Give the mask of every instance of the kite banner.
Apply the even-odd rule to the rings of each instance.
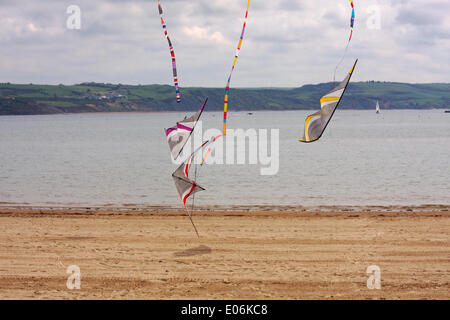
[[[167,28],[163,18],[163,10],[161,6],[160,0],[158,0],[158,7],[161,21],[162,29],[163,27],[164,34],[168,42],[169,46],[172,63],[173,74],[173,78],[176,94],[176,99],[177,103],[181,102],[181,98],[178,84],[178,80],[176,62],[174,50],[172,43],[168,35]]]
[[[352,37],[354,25],[355,15],[355,10],[353,2],[353,0],[350,0],[350,3],[352,10],[350,24],[351,31],[350,29],[349,43]]]
[[[201,115],[208,100],[208,97],[204,102],[199,111],[190,117],[183,120],[179,122],[174,126],[165,130],[166,135],[169,146],[172,156],[174,160],[179,156],[192,133]]]
[[[250,0],[248,0],[245,16],[243,26],[235,55],[233,62],[233,64],[228,78],[226,87],[225,91],[224,102],[223,126],[223,134],[225,137],[226,133],[226,130],[227,112],[228,107],[230,83],[233,71],[234,71],[237,60],[240,52],[243,39],[247,22],[248,12],[249,10]]]
[[[306,118],[305,123],[304,135],[302,139],[299,140],[302,142],[309,143],[317,140],[321,137],[333,115],[341,100],[345,92],[354,70],[358,60],[356,60],[353,66],[350,71],[346,77],[340,84],[325,95],[320,99],[321,106],[321,110],[315,113],[310,115]]]

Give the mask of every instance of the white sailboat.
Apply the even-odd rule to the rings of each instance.
[[[378,101],[377,100],[376,107],[376,113],[379,114],[380,112],[380,106]]]

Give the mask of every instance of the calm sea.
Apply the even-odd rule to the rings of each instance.
[[[267,112],[229,112],[228,128],[274,128],[280,130],[280,166],[278,174],[271,176],[260,176],[260,165],[209,165],[198,170],[198,181],[206,190],[196,195],[195,202],[199,205],[301,205],[306,206],[329,205],[399,205],[450,204],[450,115],[440,110],[414,111],[410,110],[384,111],[379,116],[373,111],[338,110],[320,141],[310,144],[302,144],[297,141],[302,135],[304,119],[311,111]],[[105,114],[36,115],[32,116],[0,116],[0,200],[1,204],[60,205],[89,205],[136,206],[159,205],[178,207],[182,204],[170,176],[176,167],[171,161],[163,129],[184,118],[185,113],[145,113]],[[203,129],[221,126],[222,113],[206,112],[203,116]]]

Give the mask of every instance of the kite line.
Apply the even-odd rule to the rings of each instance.
[[[248,0],[245,16],[242,30],[237,49],[235,55],[232,67],[228,78],[226,87],[225,91],[224,102],[223,124],[223,134],[225,137],[226,133],[226,128],[227,114],[229,90],[231,78],[233,72],[238,58],[243,40],[248,14],[250,2],[250,0]]]
[[[176,63],[175,55],[173,46],[171,41],[168,35],[167,28],[163,18],[163,10],[161,6],[160,0],[158,0],[158,6],[161,22],[162,27],[164,32],[164,34],[168,42],[169,46],[172,63],[173,74],[173,78],[176,94],[176,99],[177,103],[181,102],[181,98],[178,83],[178,81]]]
[[[349,38],[346,45],[343,56],[341,58],[336,66],[334,71],[333,82],[335,82],[336,73],[338,68],[343,61],[346,55],[352,38],[354,26],[355,16],[355,9],[354,5],[353,0],[349,0],[352,9],[350,23],[350,33]]]
[[[210,147],[209,147],[206,152],[202,159],[202,161],[200,165],[201,166],[205,165],[206,163],[206,159],[209,155],[213,149]],[[219,135],[215,137],[212,139],[212,143],[214,143],[218,138],[222,137],[222,134],[219,134]]]

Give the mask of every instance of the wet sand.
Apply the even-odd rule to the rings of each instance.
[[[232,211],[196,212],[194,218],[201,237],[197,238],[184,211],[84,209],[56,209],[0,208],[0,299],[450,299],[450,214],[448,206],[438,210],[418,212],[402,211],[341,212],[333,211]],[[81,271],[81,290],[69,290],[66,286],[67,277],[66,270],[69,265],[78,265]],[[375,264],[381,268],[381,290],[368,290],[366,268]]]

